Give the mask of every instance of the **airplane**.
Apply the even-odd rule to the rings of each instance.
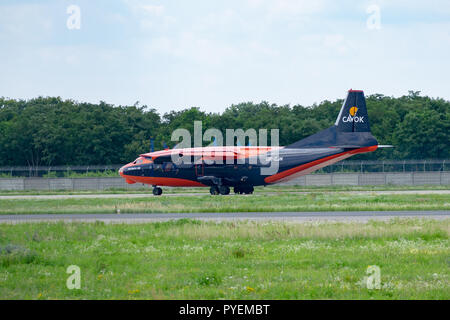
[[[184,187],[209,187],[212,195],[228,195],[232,187],[235,194],[253,194],[255,186],[265,186],[287,181],[307,174],[357,154],[372,152],[381,147],[392,147],[379,145],[376,139],[371,133],[365,99],[363,91],[350,89],[344,102],[334,125],[315,134],[284,147],[262,146],[234,146],[169,149],[142,154],[134,161],[120,168],[119,173],[129,184],[140,183],[153,185],[153,194],[158,196],[162,194],[161,186]],[[267,173],[262,169],[274,164],[278,165],[276,172]],[[182,162],[173,161],[173,154],[193,160]]]

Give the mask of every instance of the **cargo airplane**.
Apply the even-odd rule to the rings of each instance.
[[[153,185],[153,195],[162,195],[162,189],[158,186],[195,187],[209,187],[212,195],[228,195],[231,187],[236,194],[252,194],[255,186],[263,186],[275,184],[308,174],[314,171],[357,154],[375,151],[379,146],[377,141],[371,133],[364,94],[362,90],[349,90],[346,98],[334,125],[308,137],[284,147],[276,147],[264,146],[259,147],[243,146],[208,147],[198,148],[184,148],[158,151],[142,154],[134,161],[122,167],[118,172],[129,184],[140,183]],[[277,161],[276,172],[264,173],[263,168],[273,165],[272,161]],[[179,163],[173,160],[173,154],[194,160]],[[264,158],[268,161],[260,161]]]

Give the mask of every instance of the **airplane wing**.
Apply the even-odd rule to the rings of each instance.
[[[194,149],[175,149],[159,151],[140,155],[141,157],[152,158],[153,161],[158,162],[170,162],[173,156],[184,157],[184,156],[199,157],[204,160],[209,160],[237,158],[241,153],[235,150],[227,149],[223,150],[217,149],[205,149],[197,148],[199,149],[192,148]]]

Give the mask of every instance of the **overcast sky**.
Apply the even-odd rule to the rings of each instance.
[[[0,5],[0,96],[15,98],[30,98],[38,96],[56,96],[95,103],[101,100],[115,104],[133,104],[137,101],[165,112],[195,105],[206,111],[222,111],[231,104],[247,101],[310,105],[316,102],[344,98],[348,89],[363,89],[367,94],[378,93],[396,96],[407,94],[408,90],[419,90],[430,96],[450,99],[450,0],[430,1],[402,0],[394,1],[268,0],[48,0],[1,0]],[[80,9],[80,19],[66,12],[72,4]]]

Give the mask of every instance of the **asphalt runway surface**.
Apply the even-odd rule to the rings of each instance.
[[[70,195],[66,194],[42,195],[1,195],[0,200],[28,199],[30,200],[34,199],[38,200],[67,199],[109,198],[140,198],[153,197],[153,196],[150,190],[148,194],[143,193],[135,194],[120,193],[116,194],[74,194]],[[261,195],[259,196],[268,195],[291,194],[299,194],[297,195],[316,193],[335,193],[339,194],[344,193],[350,193],[354,195],[389,195],[396,194],[400,195],[405,194],[405,195],[410,194],[424,195],[429,194],[446,194],[450,195],[450,190],[408,190],[364,191],[324,191],[318,190],[316,191],[299,191],[261,192],[255,191],[254,195]],[[193,196],[200,196],[209,195],[209,192],[204,192],[202,193],[164,193],[159,197]],[[238,195],[230,194],[230,196],[244,196],[242,195]]]
[[[384,221],[396,218],[425,218],[441,220],[450,218],[450,211],[364,211],[342,212],[337,211],[333,212],[253,212],[231,213],[183,213],[139,214],[45,214],[23,215],[0,215],[0,223],[7,223],[12,224],[30,222],[56,222],[60,221],[69,222],[89,222],[102,221],[106,223],[139,223],[167,221],[181,219],[195,219],[207,221],[228,221],[245,220],[268,221],[302,222],[325,221],[356,222],[366,222],[372,220],[380,220]]]

